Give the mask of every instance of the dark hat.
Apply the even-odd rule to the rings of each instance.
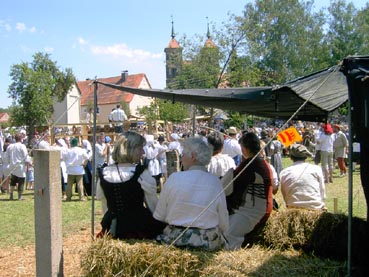
[[[160,141],[164,141],[164,139],[165,141],[164,136],[160,135],[157,140],[160,142]]]
[[[311,157],[312,155],[312,154],[304,145],[295,143],[291,145],[289,151],[290,155],[297,158],[304,158]]]
[[[76,138],[72,138],[70,141],[71,148],[72,147],[74,147],[78,145],[78,139]]]

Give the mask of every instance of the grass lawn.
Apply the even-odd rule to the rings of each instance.
[[[0,247],[11,246],[19,246],[21,247],[35,242],[34,209],[34,198],[33,191],[25,191],[25,200],[21,201],[15,200],[10,202],[8,194],[0,194],[0,209],[2,217],[0,227]],[[92,202],[90,197],[90,201],[80,201],[62,202],[62,214],[63,236],[79,231],[82,229],[91,228],[91,220]],[[95,226],[99,225],[99,222],[102,216],[100,201],[95,201]],[[78,199],[78,194],[73,198]],[[17,193],[15,191],[15,197],[17,197]]]
[[[5,194],[0,194],[0,208],[2,220],[0,226],[0,247],[13,246],[22,246],[34,243],[35,239],[34,230],[34,200],[33,191],[26,191],[24,201],[9,201],[9,195]],[[62,202],[62,213],[63,235],[66,236],[71,233],[80,231],[82,229],[91,228],[91,218],[92,202],[90,198],[89,201],[82,202],[78,201],[66,202]],[[348,177],[338,178],[339,170],[335,168],[334,177],[334,182],[326,186],[327,193],[326,206],[330,212],[334,212],[334,203],[337,203],[337,212],[348,214]],[[361,184],[359,171],[358,170],[353,173],[353,215],[362,218],[366,218],[366,204]],[[99,223],[102,216],[101,211],[101,206],[99,201],[95,201],[95,226],[99,226]],[[279,191],[275,197],[280,205],[280,209],[284,209],[284,205],[282,196]],[[285,167],[291,164],[290,158],[283,158],[283,162]]]

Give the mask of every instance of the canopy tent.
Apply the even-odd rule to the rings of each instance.
[[[180,102],[228,110],[243,112],[254,115],[272,118],[288,119],[295,113],[306,100],[309,100],[303,108],[296,115],[294,119],[310,121],[326,121],[329,113],[336,109],[348,100],[348,89],[345,75],[339,70],[341,66],[335,66],[297,79],[276,87],[256,87],[236,88],[214,89],[189,89],[177,90],[139,89],[101,82],[97,80],[96,83],[123,91],[144,96],[160,98],[169,100],[173,102]]]
[[[349,124],[350,130],[350,154],[349,161],[350,167],[349,182],[348,259],[348,273],[351,269],[351,232],[352,210],[352,144],[353,140],[360,142],[361,147],[360,154],[360,167],[361,179],[367,206],[369,202],[369,173],[367,169],[369,165],[369,147],[366,140],[369,135],[369,56],[359,56],[345,58],[342,64],[296,79],[276,87],[259,87],[216,89],[159,90],[155,89],[138,89],[95,81],[95,95],[97,90],[97,85],[101,84],[116,89],[140,95],[170,100],[174,102],[180,102],[205,106],[227,110],[239,111],[255,115],[274,118],[287,119],[294,115],[293,119],[297,119],[309,121],[327,121],[329,113],[335,110],[350,99],[350,120]],[[369,209],[367,208],[367,219],[369,219]],[[95,112],[97,108],[95,100]],[[94,227],[92,223],[92,231]]]

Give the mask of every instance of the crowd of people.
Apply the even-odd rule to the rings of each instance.
[[[159,136],[156,140],[150,135],[142,136],[136,133],[138,143],[134,145],[127,143],[132,135],[130,132],[122,134],[124,143],[117,141],[121,148],[120,155],[124,156],[128,152],[136,153],[136,158],[109,166],[101,170],[98,198],[106,202],[101,235],[108,234],[116,238],[154,238],[156,241],[181,247],[199,248],[208,250],[223,249],[238,249],[246,244],[248,236],[267,221],[273,209],[279,208],[272,196],[280,189],[286,208],[295,208],[325,211],[326,207],[324,201],[326,197],[325,185],[330,182],[332,177],[329,173],[329,164],[333,164],[333,156],[340,163],[341,177],[346,173],[340,158],[345,162],[347,151],[347,138],[340,125],[321,124],[298,129],[304,140],[285,148],[275,137],[276,128],[252,128],[242,131],[232,126],[223,132],[207,128],[205,133],[200,131],[195,137],[189,137],[177,131],[170,134],[166,138]],[[180,157],[180,170],[169,174],[164,169],[167,162],[164,154],[172,151],[177,152]],[[138,202],[132,203],[133,199],[125,199],[127,192],[122,192],[132,186],[131,182],[138,184],[134,188],[140,191],[128,195],[137,195]],[[144,210],[141,216],[127,222],[132,210]],[[292,161],[292,166],[283,168],[281,156],[289,156]],[[332,137],[332,149],[324,146],[326,136]],[[338,145],[344,148],[343,154],[336,155]],[[320,165],[315,164],[317,155],[320,155]],[[130,227],[137,226],[128,231],[124,229]],[[342,132],[346,138],[339,138]],[[228,149],[236,149],[233,153]],[[147,226],[153,226],[148,231]]]
[[[103,217],[101,223],[102,229],[98,236],[108,235],[118,239],[154,239],[161,243],[172,244],[179,247],[201,248],[206,250],[227,249],[238,249],[245,245],[250,234],[265,223],[274,209],[279,208],[273,196],[280,190],[287,208],[298,208],[325,211],[325,184],[333,182],[333,159],[336,159],[342,178],[347,172],[346,163],[348,140],[343,125],[324,123],[307,125],[297,128],[304,140],[285,148],[276,137],[277,127],[265,126],[249,128],[243,131],[233,126],[221,131],[204,127],[193,137],[184,135],[183,129],[174,127],[173,132],[165,136],[142,135],[133,131],[123,131],[119,129],[119,133],[114,141],[103,133],[98,134],[95,146],[85,139],[79,146],[79,139],[67,137],[58,139],[51,146],[46,135],[37,141],[37,147],[43,149],[59,149],[61,154],[60,164],[63,196],[65,201],[71,201],[74,193],[78,192],[79,200],[86,201],[86,196],[91,195],[102,201]],[[18,199],[21,199],[28,168],[32,168],[32,160],[22,142],[22,135],[15,135],[16,142],[3,145],[2,159],[10,175],[10,199],[14,199],[14,188],[18,187]],[[168,153],[177,152],[179,169],[173,173],[168,171],[168,163],[176,162],[167,160]],[[289,156],[292,161],[292,166],[283,168],[282,156]],[[96,177],[92,175],[92,153],[95,153],[95,167]],[[92,178],[96,178],[96,187],[92,187]],[[307,162],[307,157],[313,160]]]

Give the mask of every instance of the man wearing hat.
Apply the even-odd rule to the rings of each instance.
[[[280,172],[280,185],[282,194],[287,208],[301,208],[315,210],[320,210],[325,208],[324,200],[326,196],[325,189],[324,179],[322,170],[320,166],[305,162],[306,158],[312,156],[312,155],[305,146],[296,143],[290,146],[289,154],[293,164]]]
[[[227,130],[227,134],[228,136],[224,141],[224,145],[222,153],[228,155],[234,159],[236,166],[240,164],[242,153],[240,144],[239,144],[237,136],[238,132],[236,127],[231,127]]]

